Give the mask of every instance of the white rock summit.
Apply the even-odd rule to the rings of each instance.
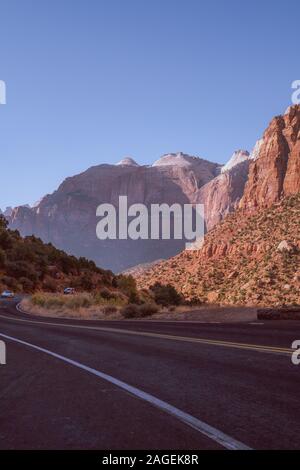
[[[188,167],[192,166],[196,163],[201,159],[197,157],[188,155],[183,153],[184,152],[179,152],[177,153],[171,153],[163,155],[161,158],[154,162],[152,166],[154,167],[163,166],[169,166]]]
[[[250,156],[249,152],[245,150],[239,150],[235,151],[228,162],[222,167],[221,172],[221,173],[225,173],[226,172],[235,166],[244,161],[249,160]]]
[[[115,165],[119,166],[133,166],[138,167],[139,165],[133,158],[128,156],[129,157],[125,157]]]

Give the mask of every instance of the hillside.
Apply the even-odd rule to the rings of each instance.
[[[267,306],[300,304],[300,192],[298,194],[285,198],[268,208],[263,208],[254,214],[246,214],[241,209],[229,215],[219,224],[206,235],[202,249],[197,251],[185,251],[170,260],[162,262],[137,278],[139,286],[147,287],[157,282],[164,284],[170,283],[178,289],[187,298],[197,297],[201,300],[214,303]]]
[[[111,289],[117,278],[110,272],[96,267],[95,263],[84,258],[77,259],[57,249],[50,244],[45,244],[39,239],[33,236],[22,238],[18,232],[7,229],[7,223],[3,216],[0,216],[0,291],[6,288],[21,292],[32,292],[37,290],[41,290],[53,292],[60,291],[67,286],[72,286],[79,290],[88,291],[106,286]]]

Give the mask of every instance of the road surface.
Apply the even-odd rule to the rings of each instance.
[[[215,324],[184,322],[114,321],[81,321],[39,318],[18,312],[14,301],[0,301],[0,340],[5,341],[7,354],[6,365],[0,365],[0,449],[198,449],[300,449],[300,367],[291,363],[291,343],[300,337],[300,322],[285,321]]]

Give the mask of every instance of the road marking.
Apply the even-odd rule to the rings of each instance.
[[[116,328],[81,325],[77,325],[49,322],[39,321],[8,317],[0,315],[0,317],[8,320],[34,324],[59,327],[62,328],[75,328],[99,331],[111,333],[123,334],[127,335],[140,336],[161,339],[202,344],[223,347],[267,353],[290,355],[294,352],[289,348],[285,348],[244,343],[240,343],[202,338],[190,337],[184,337],[176,335],[172,335],[139,331]],[[22,312],[20,308],[17,309]]]
[[[149,403],[155,407],[171,415],[192,428],[221,445],[225,448],[231,450],[251,450],[251,448],[229,436],[221,431],[211,426],[206,423],[158,398],[124,382],[114,377],[90,367],[66,357],[41,347],[1,333],[0,336],[6,339],[23,345],[44,353],[92,374],[124,390],[134,396]]]
[[[264,325],[264,323],[256,322],[251,322],[247,324],[251,325]]]

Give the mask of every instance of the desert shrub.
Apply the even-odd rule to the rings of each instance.
[[[6,255],[4,250],[0,248],[0,267],[4,267],[6,262]]]
[[[90,275],[86,274],[87,275],[82,276],[80,280],[80,285],[83,290],[89,291],[93,290],[94,286],[94,284]]]
[[[31,292],[33,291],[35,286],[34,282],[29,279],[26,277],[21,277],[19,280],[19,281],[22,286],[22,290],[25,292]]]
[[[141,318],[149,316],[155,314],[153,313],[157,313],[158,309],[157,305],[149,303],[150,304],[135,305],[137,304],[129,304],[122,309],[121,312],[124,318],[130,319],[131,318]]]
[[[53,279],[49,278],[46,278],[43,283],[43,289],[49,292],[56,292],[57,288],[57,284],[56,283]]]
[[[141,302],[140,296],[139,296],[138,292],[131,292],[128,298],[128,303],[131,304],[140,304]]]
[[[98,292],[103,299],[108,300],[116,298],[116,295],[111,291],[108,288],[104,287]]]
[[[17,278],[25,277],[29,279],[34,282],[37,280],[37,275],[32,265],[27,262],[23,261],[13,261],[15,262],[10,262],[6,263],[6,270],[8,275]]]
[[[5,217],[1,214],[0,217],[0,229],[6,229],[8,225],[8,222]]]
[[[103,312],[106,316],[107,315],[113,314],[117,312],[117,308],[116,307],[111,305],[108,305],[103,308]]]
[[[198,306],[204,303],[203,302],[199,297],[197,297],[195,296],[190,299],[184,302],[186,304],[184,305],[194,306]]]
[[[1,282],[8,288],[14,290],[18,290],[18,284],[17,280],[12,277],[8,276],[4,276],[1,278]]]
[[[5,250],[10,249],[13,245],[13,239],[9,231],[4,230],[0,230],[0,247]]]
[[[91,298],[87,295],[77,295],[70,297],[66,298],[65,302],[65,306],[73,310],[76,310],[80,308],[89,308],[93,303]]]
[[[64,304],[64,300],[60,297],[48,296],[50,297],[46,298],[44,306],[49,309],[54,309],[63,307]]]
[[[178,305],[182,302],[182,298],[181,296],[172,285],[168,284],[167,285],[163,285],[157,282],[153,285],[150,288],[154,295],[155,304],[156,303],[163,306],[174,305]]]
[[[121,274],[116,277],[116,279],[115,283],[118,288],[129,297],[134,295],[137,294],[137,288],[135,279],[131,276],[132,275],[126,276]]]
[[[150,316],[158,312],[158,306],[154,304],[148,304],[146,303],[139,306],[138,307],[139,316],[141,317],[145,317]]]
[[[133,304],[128,304],[128,305],[124,307],[121,311],[122,316],[127,319],[134,318],[138,318],[139,316],[139,309],[137,305]]]
[[[34,305],[42,307],[45,305],[46,299],[44,295],[39,293],[37,293],[31,296],[31,301]]]

